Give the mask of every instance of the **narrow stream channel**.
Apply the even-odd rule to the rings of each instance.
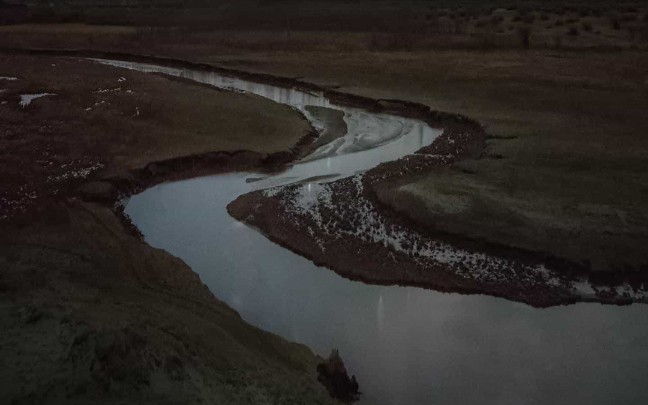
[[[252,173],[233,173],[158,185],[130,198],[125,210],[152,246],[167,250],[187,262],[214,294],[238,311],[247,322],[293,341],[304,343],[323,356],[338,347],[350,371],[356,374],[364,394],[361,402],[371,404],[648,404],[648,387],[643,383],[648,372],[648,313],[643,305],[620,307],[585,304],[539,309],[497,298],[443,293],[411,287],[377,286],[349,281],[267,240],[263,235],[229,217],[225,207],[237,197],[251,190],[326,175],[340,178],[410,153],[431,142],[440,132],[419,121],[335,106],[319,95],[224,77],[210,73],[115,61],[99,61],[121,67],[180,76],[219,87],[254,93],[294,107],[311,119],[305,106],[313,105],[344,110],[348,130],[345,145],[361,144],[363,148],[338,148],[321,159],[301,163],[284,173],[251,183],[246,180],[263,176]]]

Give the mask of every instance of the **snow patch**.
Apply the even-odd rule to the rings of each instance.
[[[279,195],[290,220],[305,227],[308,234],[323,249],[322,236],[331,236],[335,239],[355,238],[367,243],[382,245],[393,252],[392,256],[396,262],[398,255],[404,255],[414,260],[423,269],[434,269],[437,265],[450,266],[454,274],[469,280],[497,284],[522,283],[529,286],[541,284],[551,288],[567,288],[571,282],[559,274],[548,269],[542,264],[524,264],[479,252],[471,252],[431,238],[407,227],[401,225],[384,216],[364,194],[363,174],[359,174],[347,179],[345,187],[339,187],[339,183],[311,183],[295,186],[287,186],[280,190],[273,190],[271,195]],[[333,193],[343,199],[333,203]]]
[[[93,172],[104,167],[105,166],[101,163],[98,162],[86,167],[74,170],[68,171],[60,175],[54,176],[48,176],[47,180],[51,183],[54,182],[58,182],[70,179],[74,179],[85,178],[89,176]],[[61,168],[65,168],[71,165],[67,164],[61,165]]]
[[[116,87],[118,88],[108,89],[99,89],[95,91],[93,91],[93,94],[102,94],[106,93],[117,92],[121,91],[122,88],[120,87]]]
[[[20,95],[20,101],[19,103],[20,107],[24,108],[30,105],[33,100],[43,97],[57,95],[53,93],[39,93],[37,94],[26,94]]]
[[[93,106],[86,108],[85,111],[90,111],[99,106],[105,104],[109,104],[105,101],[101,101],[93,104]]]

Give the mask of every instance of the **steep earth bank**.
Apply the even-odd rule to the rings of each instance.
[[[2,206],[0,229],[0,326],[0,352],[3,362],[0,396],[13,403],[331,403],[326,390],[317,380],[316,365],[320,359],[306,347],[291,343],[246,324],[236,312],[214,297],[185,263],[141,241],[112,208],[117,196],[169,178],[249,168],[274,168],[294,158],[313,135],[307,122],[291,109],[259,98],[209,89],[160,77],[113,69],[84,61],[57,58],[5,56],[0,56],[0,77],[0,90]],[[53,93],[20,106],[22,94]]]

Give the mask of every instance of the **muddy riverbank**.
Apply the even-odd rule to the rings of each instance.
[[[599,278],[589,278],[590,270],[581,265],[556,258],[547,253],[520,250],[500,245],[450,235],[422,225],[391,209],[384,201],[393,197],[388,186],[404,176],[412,177],[431,168],[451,165],[464,159],[479,156],[483,151],[486,134],[481,126],[473,121],[458,118],[437,122],[433,112],[426,120],[444,127],[444,133],[429,146],[399,160],[382,164],[364,174],[322,185],[303,184],[244,194],[228,205],[228,212],[234,217],[260,230],[273,241],[349,279],[386,285],[413,285],[440,291],[491,295],[523,302],[536,307],[545,307],[582,301],[621,305],[647,301],[644,278],[635,274],[629,277],[618,277],[610,283],[601,282]]]

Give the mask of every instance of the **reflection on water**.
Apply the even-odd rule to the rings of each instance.
[[[145,72],[154,72],[183,78],[220,88],[254,94],[297,109],[306,116],[315,128],[322,128],[326,123],[321,121],[306,108],[311,106],[330,108],[343,111],[347,130],[344,136],[320,147],[304,159],[304,163],[296,165],[282,176],[259,182],[257,188],[264,188],[285,183],[290,178],[304,179],[309,177],[326,174],[346,176],[372,168],[382,162],[394,160],[413,153],[422,147],[429,145],[442,131],[430,127],[422,121],[388,114],[375,114],[358,108],[344,107],[333,104],[321,94],[242,80],[234,77],[222,76],[214,72],[175,68],[142,63],[99,59],[92,59],[103,64]],[[358,152],[369,152],[355,155],[353,159],[344,158],[345,155]],[[374,149],[387,144],[389,148]]]
[[[246,321],[291,340],[306,344],[321,355],[327,355],[332,347],[339,348],[350,370],[358,376],[366,403],[391,404],[637,404],[648,403],[648,390],[643,383],[648,371],[648,316],[644,306],[620,307],[584,304],[540,310],[525,305],[491,297],[448,294],[415,288],[372,286],[346,280],[269,241],[260,234],[228,216],[225,206],[254,185],[245,183],[246,174],[239,173],[201,178],[157,186],[131,198],[126,210],[151,245],[167,250],[187,262],[215,294],[238,311]]]
[[[338,347],[350,371],[356,374],[364,394],[362,402],[378,404],[648,404],[648,390],[643,383],[648,371],[648,315],[643,306],[619,307],[583,304],[541,310],[493,297],[447,294],[415,288],[374,286],[348,281],[273,243],[254,230],[230,218],[225,207],[238,196],[251,190],[319,176],[347,175],[370,168],[383,161],[394,160],[430,143],[439,133],[419,121],[344,108],[348,134],[337,144],[315,152],[320,159],[302,162],[281,175],[262,178],[257,174],[228,174],[159,185],[131,198],[125,209],[151,245],[166,250],[186,261],[215,295],[240,312],[246,321],[291,340],[306,344],[323,356]],[[248,82],[207,73],[121,62],[104,63],[180,76],[221,87],[254,93],[305,111],[306,105],[338,108],[319,95]]]

